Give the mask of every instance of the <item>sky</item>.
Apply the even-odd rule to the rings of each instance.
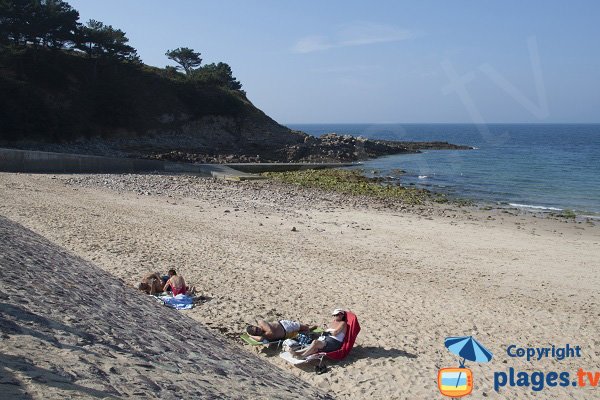
[[[124,31],[145,64],[161,67],[174,64],[165,55],[165,51],[179,47],[188,47],[200,52],[204,63],[227,62],[254,104],[280,123],[575,123],[600,122],[600,26],[600,1],[475,1],[406,1],[382,0],[375,2],[343,0],[293,2],[278,0],[215,1],[193,0],[67,0],[80,14],[80,22],[96,19]]]

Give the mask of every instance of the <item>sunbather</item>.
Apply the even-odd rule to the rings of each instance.
[[[163,281],[159,273],[152,273],[145,276],[139,284],[137,289],[144,291],[148,294],[152,294],[159,293],[163,291]]]
[[[274,322],[270,322],[262,320],[257,321],[258,326],[252,325],[247,326],[246,331],[251,338],[258,341],[268,340],[269,341],[281,340],[295,336],[299,332],[309,332],[312,328],[316,328],[296,321],[286,320],[282,320]]]
[[[186,284],[184,278],[178,275],[174,269],[170,269],[168,272],[169,278],[165,284],[164,283],[163,291],[168,291],[166,290],[171,289],[173,296],[177,296],[179,294],[186,294],[190,288]]]
[[[290,353],[295,357],[300,358],[304,358],[316,353],[323,352],[327,353],[341,349],[346,333],[347,324],[346,321],[346,312],[341,309],[335,309],[332,313],[333,319],[325,333],[316,340],[314,340],[307,348],[297,351],[290,348]]]

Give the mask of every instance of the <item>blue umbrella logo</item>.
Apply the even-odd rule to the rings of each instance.
[[[471,336],[463,336],[459,337],[449,337],[445,339],[445,347],[451,352],[461,357],[460,367],[463,368],[465,360],[468,360],[474,362],[489,362],[493,357],[492,353],[474,338]]]
[[[459,337],[449,337],[445,339],[445,346],[451,352],[461,357],[460,365],[460,369],[449,369],[455,372],[448,372],[445,378],[442,379],[448,383],[441,382],[440,390],[445,394],[456,392],[460,392],[459,386],[465,388],[461,395],[468,394],[472,388],[472,379],[471,370],[465,369],[465,361],[480,362],[489,362],[493,357],[492,353],[474,338],[471,336],[463,336]],[[451,376],[455,376],[456,380],[455,384],[448,382]],[[466,377],[463,377],[463,371],[467,374]],[[466,384],[470,381],[470,385]]]

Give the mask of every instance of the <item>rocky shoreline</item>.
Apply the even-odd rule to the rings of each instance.
[[[238,146],[200,146],[194,137],[182,135],[171,135],[143,136],[124,138],[98,138],[62,143],[24,142],[1,143],[2,147],[32,150],[105,156],[151,159],[176,162],[225,164],[231,163],[302,162],[355,162],[388,155],[407,153],[417,153],[423,150],[469,150],[473,147],[436,141],[430,142],[406,142],[383,140],[376,140],[333,133],[327,134],[318,138],[299,131],[294,131],[295,136],[302,138],[296,143],[289,144],[276,143],[270,144],[264,143],[259,146],[255,144],[238,144]]]
[[[310,205],[306,209],[314,209],[314,204],[326,204],[322,211],[349,208],[364,210],[386,210],[390,212],[403,212],[426,217],[458,218],[472,221],[481,220],[488,222],[500,218],[533,218],[537,220],[552,220],[575,225],[597,226],[596,222],[589,218],[570,218],[560,214],[545,212],[538,212],[500,205],[495,205],[459,199],[444,201],[423,189],[422,201],[411,203],[397,197],[385,197],[366,194],[342,192],[331,188],[327,189],[318,187],[303,186],[278,179],[269,179],[258,181],[223,181],[218,179],[184,175],[167,176],[160,174],[83,174],[60,178],[67,186],[90,189],[99,188],[113,191],[120,194],[132,193],[138,196],[160,197],[165,196],[172,199],[182,198],[195,199],[211,199],[235,210],[242,206],[239,202],[230,200],[242,193],[251,204],[276,204],[284,208],[298,208],[302,204]]]
[[[368,139],[349,135],[342,135],[331,133],[318,137],[306,135],[303,143],[289,145],[282,148],[269,150],[256,155],[238,154],[213,154],[192,153],[181,151],[174,151],[149,155],[147,158],[181,162],[213,163],[241,163],[272,162],[355,162],[388,155],[407,153],[418,153],[424,150],[469,150],[473,147],[437,141],[429,142],[406,142]]]

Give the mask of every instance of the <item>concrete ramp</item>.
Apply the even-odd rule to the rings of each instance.
[[[0,149],[0,171],[9,172],[50,173],[122,173],[145,172],[181,172],[194,173],[204,176],[212,176],[211,171],[193,164],[179,163],[171,163],[158,160],[152,160],[109,157],[75,154],[9,149]]]
[[[175,173],[184,173],[230,180],[249,180],[264,179],[259,174],[263,172],[279,172],[306,169],[312,169],[335,168],[354,165],[350,163],[270,163],[203,164],[180,163],[156,160],[109,157],[64,153],[23,150],[0,148],[0,172],[49,173],[145,173],[152,172]]]
[[[213,164],[201,164],[179,163],[156,160],[108,157],[76,154],[7,149],[0,149],[0,171],[7,172],[48,173],[137,173],[150,172],[185,173],[208,177],[247,179],[256,178],[256,175],[235,170],[225,165]]]
[[[266,179],[260,175],[239,171],[241,170],[234,169],[227,165],[217,164],[199,164],[197,166],[205,171],[209,171],[212,177],[228,180],[242,181],[245,180],[251,180]]]

